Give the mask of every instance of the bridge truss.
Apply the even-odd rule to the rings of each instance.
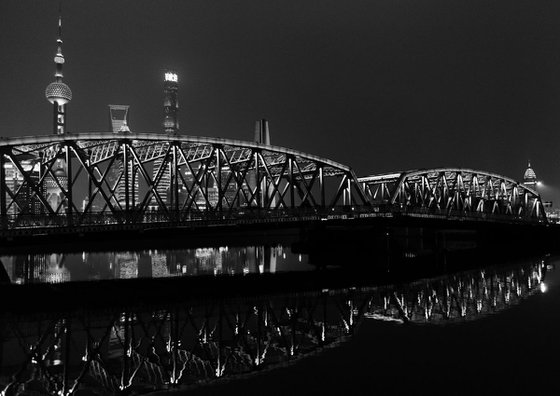
[[[457,168],[436,168],[385,174],[358,178],[367,197],[373,205],[390,208],[391,211],[401,211],[430,215],[455,215],[463,217],[505,219],[509,220],[546,222],[546,216],[540,196],[536,191],[509,178],[496,174],[477,170]]]
[[[126,134],[89,133],[77,135],[47,136],[3,139],[0,143],[0,211],[3,229],[34,226],[80,226],[94,224],[118,223],[133,224],[158,221],[179,222],[205,218],[226,219],[240,216],[261,216],[266,212],[268,216],[310,212],[327,211],[342,205],[364,205],[368,203],[351,168],[323,158],[284,148],[224,139],[154,134]]]

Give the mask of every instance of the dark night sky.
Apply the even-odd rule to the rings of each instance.
[[[272,143],[323,156],[353,166],[358,176],[389,171],[442,166],[454,166],[488,170],[521,180],[528,158],[545,185],[540,193],[560,205],[560,1],[480,0],[276,1],[141,0],[72,0],[63,3],[65,79],[75,97],[68,107],[70,132],[108,130],[107,104],[131,104],[130,125],[136,132],[161,131],[162,112],[162,70],[174,67],[180,75],[180,121],[183,134],[251,140],[255,120],[265,117],[270,121]],[[51,107],[44,97],[44,89],[53,79],[58,1],[4,0],[0,2],[0,135],[17,136],[50,133]]]

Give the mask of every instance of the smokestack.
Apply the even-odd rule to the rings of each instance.
[[[260,120],[256,121],[255,129],[255,133],[254,142],[262,144],[269,145],[271,144],[270,140],[270,136],[268,122],[265,118]]]

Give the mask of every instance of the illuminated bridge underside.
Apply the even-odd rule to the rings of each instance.
[[[103,133],[88,133],[75,135],[26,137],[0,141],[0,159],[3,171],[0,176],[0,210],[3,221],[3,229],[43,225],[47,226],[66,225],[77,226],[100,223],[139,223],[159,221],[187,221],[203,215],[223,219],[263,211],[278,213],[327,210],[344,205],[364,205],[368,203],[351,168],[326,159],[285,148],[224,139],[183,136],[170,137],[159,134],[135,134],[119,135]]]
[[[546,221],[545,213],[540,197],[537,192],[509,178],[499,175],[478,170],[455,168],[437,168],[439,169],[418,170],[364,177],[359,179],[367,197],[375,206],[390,207],[392,211],[414,212],[424,214],[432,214],[455,215],[463,217],[502,218],[512,221]]]

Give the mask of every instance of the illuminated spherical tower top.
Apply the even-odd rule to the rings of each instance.
[[[166,71],[164,74],[164,119],[163,123],[164,131],[169,134],[176,134],[179,129],[179,124],[177,115],[179,106],[177,97],[178,91],[178,74],[172,71]]]
[[[57,45],[57,51],[54,60],[56,66],[55,77],[55,81],[48,85],[45,91],[46,99],[54,106],[54,115],[53,132],[56,134],[65,134],[65,105],[72,100],[72,92],[68,85],[63,82],[63,73],[62,71],[65,60],[62,51],[62,20],[59,14]]]

